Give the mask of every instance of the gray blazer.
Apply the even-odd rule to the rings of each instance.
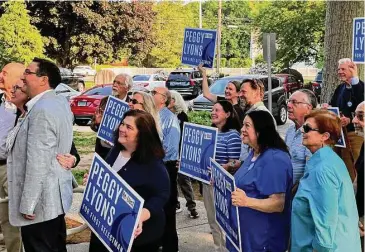
[[[72,201],[72,176],[71,171],[67,171],[61,167],[55,156],[60,153],[69,153],[71,147],[73,134],[72,123],[72,114],[68,102],[64,97],[57,96],[53,90],[44,94],[28,112],[24,119],[20,121],[18,127],[15,128],[13,133],[15,136],[13,140],[9,145],[9,152],[7,162],[9,209],[9,219],[12,226],[24,226],[50,220],[56,218],[58,215],[66,213],[70,208]],[[23,218],[22,214],[35,214],[35,220],[27,220]]]

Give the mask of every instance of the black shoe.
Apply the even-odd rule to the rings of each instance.
[[[192,209],[191,211],[190,209],[190,213],[189,217],[195,219],[199,218],[199,213],[195,210],[197,209]]]

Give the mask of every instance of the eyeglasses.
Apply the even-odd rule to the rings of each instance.
[[[304,133],[307,133],[311,131],[315,131],[319,132],[319,129],[316,129],[311,127],[307,124],[305,124],[302,126]]]
[[[19,85],[14,85],[12,88],[12,89],[14,92],[19,89],[21,90],[22,87],[18,86]]]
[[[128,86],[124,83],[119,81],[114,80],[113,83],[114,84],[116,84],[122,86]]]
[[[352,118],[353,118],[357,117],[359,121],[363,121],[364,119],[364,113],[362,112],[352,112]]]
[[[38,73],[37,72],[33,72],[28,69],[25,69],[24,73],[22,74],[27,75],[32,75],[30,74],[38,75]]]
[[[166,95],[162,93],[160,93],[154,90],[151,91],[152,96],[156,96],[154,95],[159,94],[165,97],[166,97]]]
[[[309,105],[309,104],[305,102],[301,102],[294,100],[289,99],[288,101],[287,99],[287,104],[291,103],[295,106],[299,104],[304,104]]]
[[[135,99],[131,99],[130,102],[134,105],[138,104],[143,105],[143,103],[141,103],[137,100]]]

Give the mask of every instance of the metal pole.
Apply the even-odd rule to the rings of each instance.
[[[220,73],[220,69],[221,53],[220,47],[221,45],[221,24],[222,20],[221,16],[222,4],[222,0],[218,0],[218,31],[217,48],[217,71],[218,75]]]
[[[270,43],[271,39],[270,38],[270,34],[268,34],[266,40],[267,38],[267,48],[268,70],[268,108],[271,113],[272,113],[272,88],[271,71],[271,58]]]
[[[202,0],[199,0],[199,28],[202,28]]]

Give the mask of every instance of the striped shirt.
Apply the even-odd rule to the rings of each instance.
[[[216,151],[215,160],[221,165],[228,163],[229,159],[235,159],[235,160],[239,159],[241,148],[241,140],[238,131],[234,130],[230,130],[227,132],[219,132],[217,138],[217,144]]]
[[[293,168],[293,184],[294,184],[300,180],[304,173],[306,164],[308,160],[312,155],[312,154],[302,143],[302,134],[301,129],[300,127],[297,131],[295,125],[291,125],[288,129],[286,134],[285,141],[289,149],[290,154],[291,156],[291,160]]]
[[[163,143],[163,148],[165,152],[165,157],[162,161],[173,161],[178,160],[179,152],[180,133],[180,129],[179,122],[175,114],[172,113],[168,108],[164,107],[159,112],[160,120],[163,136],[162,145]]]

